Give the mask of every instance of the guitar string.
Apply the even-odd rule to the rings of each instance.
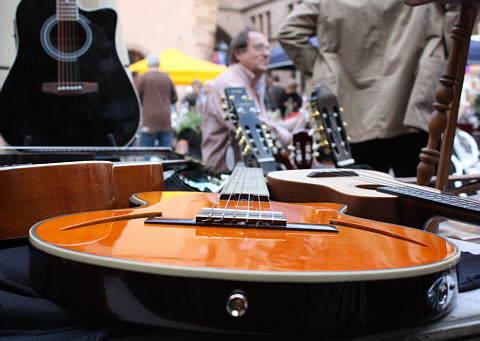
[[[400,186],[408,187],[414,189],[415,189],[429,193],[437,193],[435,192],[431,192],[427,190],[417,187],[407,183],[401,183],[397,180],[392,179],[390,180],[379,177],[372,175],[367,175],[357,171],[358,176],[351,176],[348,171],[338,171],[339,174],[355,179],[362,180],[371,184],[375,184],[395,187]],[[441,194],[454,197],[452,198],[457,198],[461,201],[468,202],[480,205],[480,202],[474,199],[462,197],[451,194],[441,192],[436,194]]]
[[[79,19],[79,15],[78,8],[76,2],[76,0],[74,0],[73,3],[74,16],[73,25],[73,38],[72,36],[73,43],[73,47],[72,51],[78,51],[76,50],[80,47],[79,45],[81,42],[78,35],[77,29],[78,29],[82,28],[78,25]],[[76,59],[72,60],[73,74],[73,85],[78,87],[80,79],[79,76],[78,62]]]
[[[66,42],[65,53],[67,57],[68,55],[71,50],[72,41],[70,40],[72,39],[71,32],[72,25],[70,24],[72,23],[69,10],[67,7],[66,22],[66,28],[67,26],[66,35]],[[67,89],[70,89],[71,85],[72,70],[71,69],[71,63],[68,59],[66,62],[67,66]]]
[[[61,19],[60,21],[61,15],[61,4],[60,0],[57,0],[57,40],[58,62],[58,82],[57,87],[62,87],[63,85],[63,62],[62,47],[63,25]]]

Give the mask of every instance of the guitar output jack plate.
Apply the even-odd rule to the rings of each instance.
[[[248,309],[248,302],[247,298],[243,292],[241,291],[234,291],[228,298],[226,304],[226,309],[228,314],[233,317],[240,317],[246,314],[246,313]]]

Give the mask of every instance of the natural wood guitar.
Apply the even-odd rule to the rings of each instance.
[[[432,217],[438,216],[480,224],[480,201],[443,193],[438,190],[428,187],[405,183],[397,180],[385,173],[370,170],[358,169],[343,169],[325,168],[321,169],[283,171],[272,172],[268,176],[268,186],[273,199],[288,202],[335,202],[347,204],[349,214],[361,217],[420,228]]]
[[[129,199],[132,194],[145,191],[163,190],[164,186],[163,179],[162,164],[151,162],[130,162],[114,163],[106,161],[84,161],[16,166],[0,167],[0,183],[2,187],[0,194],[0,239],[27,237],[29,228],[39,221],[61,215],[71,213],[107,209],[126,208],[130,206]]]
[[[292,204],[270,201],[261,169],[236,168],[222,193],[150,192],[135,195],[132,199],[145,206],[132,209],[108,210],[66,215],[38,223],[30,230],[31,254],[30,261],[31,281],[44,296],[69,307],[110,315],[123,320],[165,327],[231,331],[246,333],[310,333],[342,335],[357,335],[373,328],[390,328],[432,320],[448,312],[454,304],[457,292],[456,266],[461,252],[442,237],[420,230],[344,215],[344,205],[329,203]]]

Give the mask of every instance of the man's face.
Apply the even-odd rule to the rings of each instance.
[[[259,32],[252,31],[248,33],[248,45],[245,51],[238,50],[235,52],[238,61],[242,65],[251,71],[257,76],[261,76],[268,68],[269,59],[270,55],[270,50],[268,41],[264,35]]]

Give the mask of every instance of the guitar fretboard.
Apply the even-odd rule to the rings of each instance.
[[[221,193],[221,199],[226,200],[230,198],[233,199],[248,199],[253,197],[262,201],[268,200],[269,194],[264,178],[262,170],[258,168],[236,167],[232,173],[228,183],[225,186]]]
[[[377,191],[389,194],[397,195],[425,201],[433,202],[444,206],[474,213],[480,213],[480,202],[474,200],[453,195],[444,193],[438,193],[407,186],[394,186],[392,187],[380,187],[376,189]]]
[[[56,10],[57,20],[60,21],[76,21],[79,19],[79,15],[78,8],[76,2],[76,0],[57,0],[56,5]]]

